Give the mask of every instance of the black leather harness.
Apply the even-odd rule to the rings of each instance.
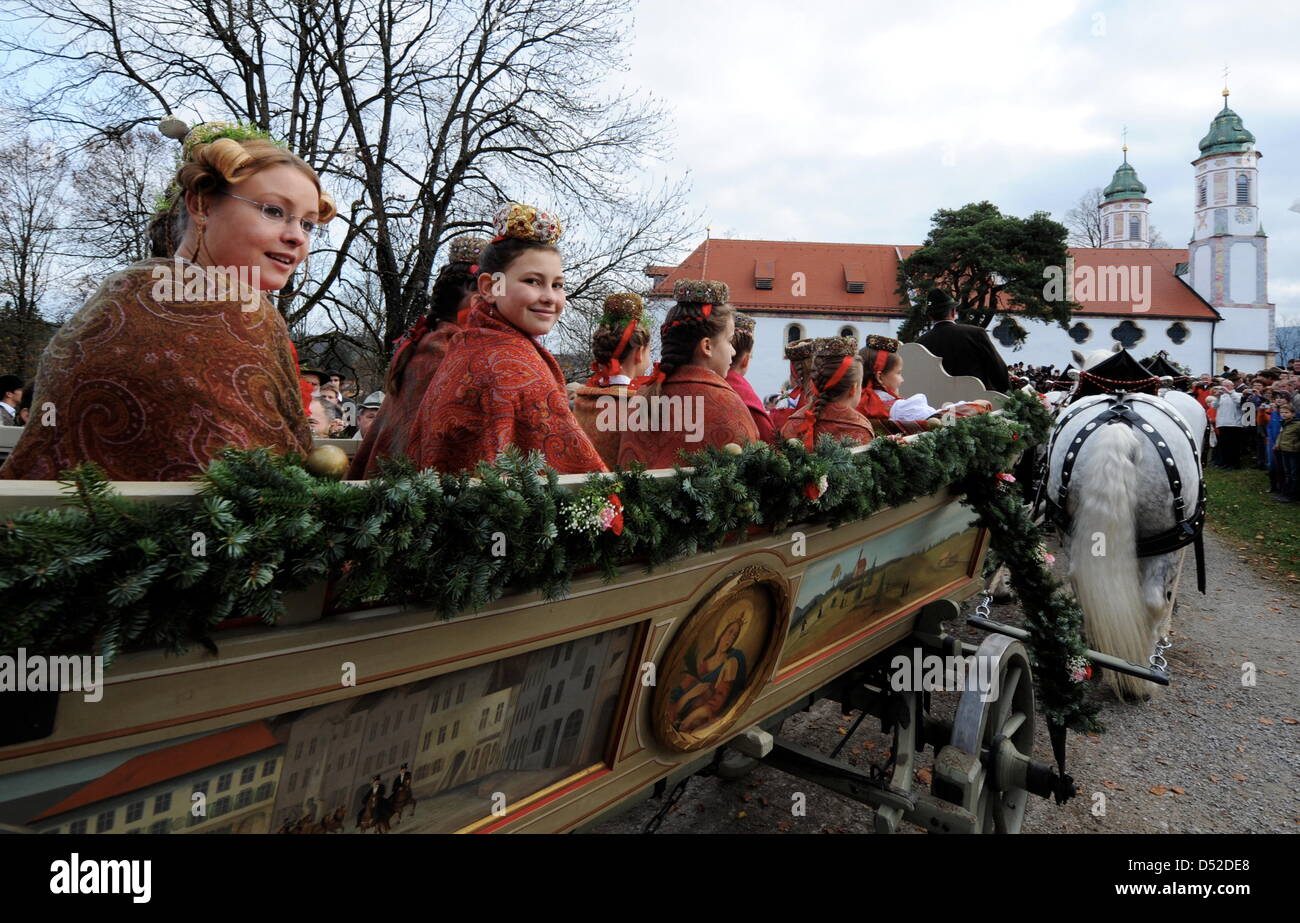
[[[1206,503],[1204,477],[1200,476],[1197,506],[1189,517],[1182,497],[1183,477],[1170,449],[1154,426],[1144,420],[1133,405],[1139,402],[1162,412],[1184,432],[1194,457],[1198,454],[1191,432],[1182,418],[1161,403],[1142,399],[1142,395],[1121,392],[1096,403],[1073,408],[1061,419],[1049,445],[1046,460],[1047,469],[1041,482],[1048,516],[1062,534],[1069,534],[1072,521],[1066,510],[1071,473],[1081,445],[1103,425],[1126,424],[1146,436],[1156,450],[1163,464],[1173,498],[1174,525],[1158,534],[1138,539],[1136,553],[1140,557],[1166,554],[1193,543],[1197,570],[1197,585],[1200,592],[1205,593],[1205,575],[1203,537]],[[1059,486],[1054,498],[1047,489],[1051,460],[1057,439],[1070,421],[1082,411],[1095,408],[1099,404],[1109,405],[1078,432],[1063,459]]]

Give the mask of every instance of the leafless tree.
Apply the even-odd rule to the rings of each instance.
[[[42,312],[50,308],[47,299],[50,293],[63,205],[61,187],[66,169],[64,160],[51,145],[36,144],[25,139],[0,149],[0,369],[25,377],[34,374],[36,361],[49,331]]]
[[[1101,187],[1093,187],[1082,195],[1074,207],[1067,211],[1063,222],[1069,231],[1068,242],[1070,246],[1085,248],[1100,248],[1103,244],[1105,237],[1100,210],[1103,198]],[[1154,225],[1149,225],[1149,248],[1168,248],[1169,245]]]
[[[150,255],[147,225],[175,170],[175,146],[155,131],[138,129],[117,137],[92,139],[78,155],[78,164],[71,170],[71,194],[62,246],[79,277],[78,289],[84,296],[104,274]]]
[[[1102,202],[1102,191],[1100,187],[1092,187],[1081,196],[1075,206],[1066,212],[1064,223],[1068,230],[1068,245],[1077,247],[1094,248],[1101,248],[1104,238],[1100,210]]]
[[[293,326],[319,307],[338,318],[352,312],[355,292],[377,286],[378,309],[367,301],[349,329],[384,351],[422,310],[443,247],[454,235],[484,228],[485,217],[503,200],[542,201],[557,208],[577,231],[588,229],[593,242],[571,247],[570,280],[578,290],[598,288],[634,273],[654,255],[683,243],[681,184],[657,192],[636,181],[646,157],[664,145],[667,122],[661,108],[634,95],[600,90],[608,75],[622,68],[629,0],[292,0],[288,5],[252,0],[24,0],[0,43],[17,63],[7,72],[12,88],[32,69],[56,75],[39,97],[17,100],[31,123],[80,140],[119,136],[166,113],[240,119],[269,130],[316,166],[340,204],[340,220],[311,256],[311,281],[290,280],[301,296],[281,295],[280,308]]]

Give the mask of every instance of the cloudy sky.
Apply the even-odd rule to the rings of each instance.
[[[1149,190],[1152,222],[1171,246],[1185,246],[1192,227],[1193,167],[1198,142],[1222,105],[1223,67],[1229,66],[1230,105],[1255,135],[1260,153],[1262,222],[1270,238],[1269,298],[1278,305],[1279,322],[1300,323],[1300,212],[1289,210],[1300,198],[1300,66],[1297,62],[1300,10],[1272,2],[1076,2],[1060,0],[985,3],[927,0],[888,4],[813,0],[642,0],[636,17],[625,83],[653,95],[674,113],[675,143],[662,170],[691,173],[693,204],[718,237],[900,244],[922,242],[934,210],[986,199],[1015,216],[1045,209],[1059,220],[1089,186],[1106,186],[1121,159],[1121,128],[1128,125],[1129,158]]]

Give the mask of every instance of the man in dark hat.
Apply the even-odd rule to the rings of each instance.
[[[918,339],[919,343],[941,359],[944,370],[951,376],[969,375],[978,378],[988,389],[1006,393],[1010,386],[1007,368],[983,327],[956,323],[957,308],[951,297],[937,288],[929,293],[927,313],[932,325],[930,330]]]
[[[18,419],[18,410],[23,401],[24,393],[24,381],[16,375],[2,375],[0,379],[0,425],[11,426],[22,425]]]
[[[408,767],[408,763],[403,762],[398,773],[395,777],[392,784],[392,790],[394,794],[401,788],[410,786],[411,778],[411,773]]]

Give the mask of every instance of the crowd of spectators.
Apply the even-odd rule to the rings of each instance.
[[[1300,425],[1296,422],[1300,409],[1300,359],[1294,359],[1286,366],[1276,366],[1249,375],[1230,368],[1217,380],[1207,373],[1192,385],[1192,394],[1206,409],[1212,425],[1212,451],[1210,463],[1221,470],[1232,470],[1250,466],[1269,472],[1270,495],[1279,502],[1288,503],[1300,500]]]

